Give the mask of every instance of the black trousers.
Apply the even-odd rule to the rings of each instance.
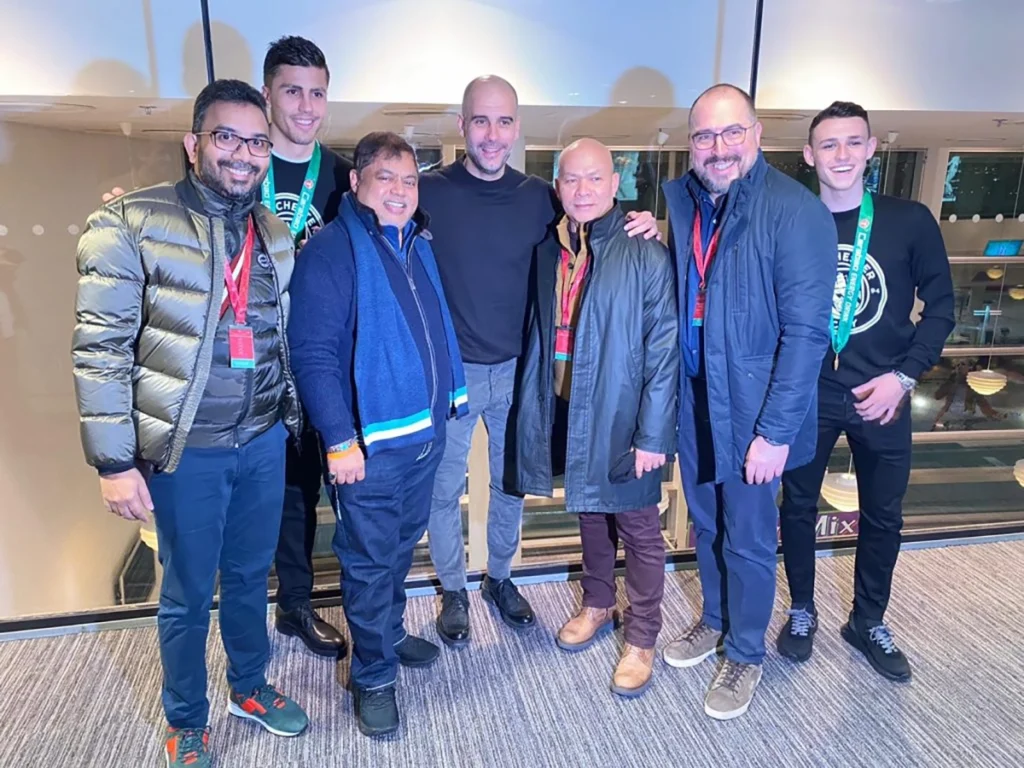
[[[323,473],[321,451],[316,431],[308,430],[301,437],[301,454],[292,439],[288,441],[286,456],[284,505],[275,560],[275,568],[279,583],[277,595],[278,604],[286,612],[310,601],[313,586],[313,570],[312,555],[317,524],[317,508],[320,498]]]
[[[855,399],[851,391],[822,380],[819,384],[819,426],[816,456],[810,464],[784,473],[780,520],[785,569],[794,606],[813,604],[815,573],[815,534],[819,495],[829,458],[840,434],[845,431],[852,454],[857,480],[860,506],[855,568],[854,612],[867,622],[881,622],[889,601],[893,574],[901,544],[903,498],[908,487],[911,461],[911,423],[909,402],[904,402],[901,412],[885,427],[876,422],[863,422],[854,409]]]

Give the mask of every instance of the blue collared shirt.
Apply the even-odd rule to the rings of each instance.
[[[693,325],[693,320],[700,283],[700,278],[695,259],[691,257],[688,270],[686,311],[683,319],[686,332],[680,334],[685,373],[692,378],[703,378],[705,374],[703,350],[704,344],[704,325],[697,326]],[[695,193],[701,216],[701,241],[705,252],[722,217],[726,196],[720,196],[717,202],[713,201],[710,195],[702,186]]]

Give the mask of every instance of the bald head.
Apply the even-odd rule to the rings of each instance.
[[[595,220],[605,215],[613,206],[619,183],[619,175],[614,172],[611,151],[599,141],[589,138],[583,138],[566,147],[559,156],[559,167],[556,185],[560,201],[571,220],[579,224]]]
[[[474,99],[490,96],[496,96],[511,100],[513,115],[518,111],[518,96],[514,87],[505,79],[495,75],[487,75],[474,78],[465,88],[462,101],[462,114],[464,118],[470,118],[473,113]]]
[[[703,109],[709,106],[717,106],[721,104],[727,104],[732,107],[744,110],[748,122],[753,122],[757,119],[755,105],[748,93],[739,87],[726,83],[722,83],[710,87],[697,97],[690,109],[689,127],[692,134],[694,127],[694,114],[699,108]]]
[[[746,175],[754,165],[758,157],[762,128],[758,121],[752,100],[744,90],[729,84],[720,84],[710,88],[697,98],[690,110],[689,123],[691,151],[690,155],[691,167],[707,190],[716,198],[727,192],[732,183]]]
[[[466,141],[466,168],[472,174],[484,180],[495,180],[502,177],[514,144],[519,137],[518,98],[515,90],[508,81],[494,75],[479,77],[470,82],[464,91],[462,113],[459,117],[459,129]]]

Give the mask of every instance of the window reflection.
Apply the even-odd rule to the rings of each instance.
[[[952,215],[962,219],[978,215],[984,219],[1002,215],[1010,218],[1021,212],[1022,171],[1024,171],[1024,153],[971,152],[950,154],[947,166],[945,185],[941,215],[945,219]]]
[[[938,364],[924,375],[911,399],[912,424],[915,432],[1024,429],[1024,362],[1019,358],[991,357],[991,369],[1005,375],[1008,382],[1000,391],[990,395],[982,395],[968,386],[967,373],[983,370],[990,366],[989,356],[960,358],[942,358]]]
[[[914,199],[920,175],[921,161],[921,152],[902,150],[900,151],[878,151],[866,169],[865,180],[867,188],[874,192],[906,199]],[[815,170],[807,165],[800,150],[765,150],[764,155],[767,162],[773,167],[798,181],[817,195],[819,191],[819,184]]]
[[[1024,264],[1006,263],[994,261],[990,263],[970,264],[953,264],[951,268],[954,285],[956,325],[947,342],[951,346],[1024,345]]]

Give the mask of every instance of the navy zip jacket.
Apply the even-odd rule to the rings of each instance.
[[[293,277],[293,300],[288,331],[292,364],[301,400],[326,447],[347,441],[361,431],[356,394],[354,363],[356,312],[356,279],[353,246],[341,216],[319,231],[300,251]],[[426,216],[419,210],[405,231],[400,248],[397,227],[381,227],[373,210],[354,200],[356,211],[371,233],[391,288],[412,335],[429,383],[435,371],[438,377],[431,406],[433,423],[441,427],[451,414],[452,367],[439,297],[418,258],[410,258],[413,234],[429,237]],[[418,297],[426,322],[421,318]]]
[[[817,430],[817,384],[821,363],[829,344],[832,303],[837,267],[837,236],[832,214],[807,188],[769,166],[761,154],[748,174],[731,185],[719,221],[719,246],[707,276],[707,300],[701,342],[714,444],[716,483],[741,473],[749,445],[757,435],[790,447],[787,470],[808,463],[815,454]],[[676,266],[682,344],[686,345],[693,318],[688,314],[693,253],[692,236],[700,183],[691,170],[685,177],[664,184],[670,227],[669,240]],[[681,355],[681,393],[685,398],[693,371],[685,368],[686,348]],[[680,432],[679,440],[691,440],[695,437]]]

